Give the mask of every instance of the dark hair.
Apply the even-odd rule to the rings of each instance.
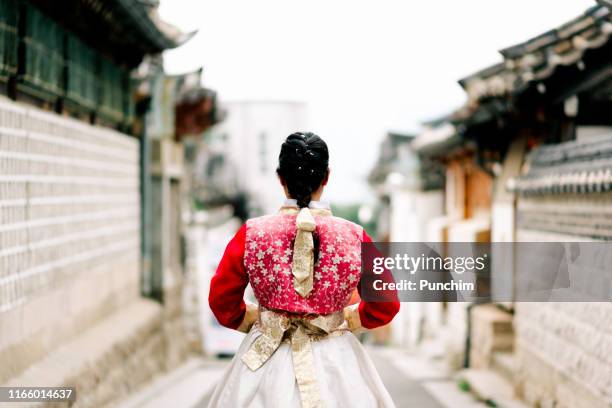
[[[299,207],[307,207],[311,199],[312,193],[321,185],[328,173],[328,169],[329,155],[326,143],[318,136],[309,132],[306,133],[298,132],[290,135],[282,145],[279,157],[279,164],[277,170],[277,174],[283,179],[292,198],[296,199]]]

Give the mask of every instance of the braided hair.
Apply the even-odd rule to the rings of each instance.
[[[313,133],[296,132],[288,136],[282,145],[279,157],[279,164],[277,170],[277,174],[283,179],[292,198],[296,199],[297,203],[300,208],[307,207],[311,199],[312,193],[317,190],[328,174],[328,169],[329,155],[326,143],[318,136]]]

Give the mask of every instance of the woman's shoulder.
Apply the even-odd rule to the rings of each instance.
[[[260,230],[281,229],[285,230],[288,225],[295,223],[295,215],[279,213],[269,214],[251,218],[246,221],[245,225],[247,230],[251,232]],[[347,219],[333,215],[329,216],[320,216],[316,217],[317,223],[318,226],[326,229],[342,230],[353,233],[359,237],[363,237],[364,229],[361,225]]]
[[[336,230],[343,230],[351,233],[356,235],[357,237],[361,238],[364,230],[362,226],[354,222],[344,218],[336,216],[331,216],[329,217],[325,217],[323,223],[329,227]]]
[[[286,229],[291,224],[295,224],[295,217],[292,218],[286,214],[278,213],[274,214],[269,214],[256,217],[250,218],[245,222],[245,226],[248,232],[257,231],[269,231],[282,229]]]

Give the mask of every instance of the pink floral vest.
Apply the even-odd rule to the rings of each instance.
[[[244,261],[254,293],[261,306],[271,309],[300,313],[327,314],[341,310],[348,304],[352,293],[359,281],[361,268],[361,245],[363,233],[362,227],[343,219],[334,216],[314,215],[317,226],[315,232],[319,240],[318,259],[314,267],[314,283],[312,292],[304,298],[295,291],[291,272],[293,245],[296,233],[296,213],[282,213],[255,218],[247,221],[245,254]]]

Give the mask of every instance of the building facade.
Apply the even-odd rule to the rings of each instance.
[[[444,184],[443,167],[435,163],[420,159],[411,146],[415,136],[390,132],[381,144],[379,157],[368,178],[370,185],[377,194],[377,228],[375,240],[394,242],[430,242],[428,227],[431,221],[443,217],[443,199],[442,188]],[[395,344],[410,348],[415,347],[432,332],[437,332],[441,315],[441,304],[423,302],[405,303],[391,325],[390,340]]]

